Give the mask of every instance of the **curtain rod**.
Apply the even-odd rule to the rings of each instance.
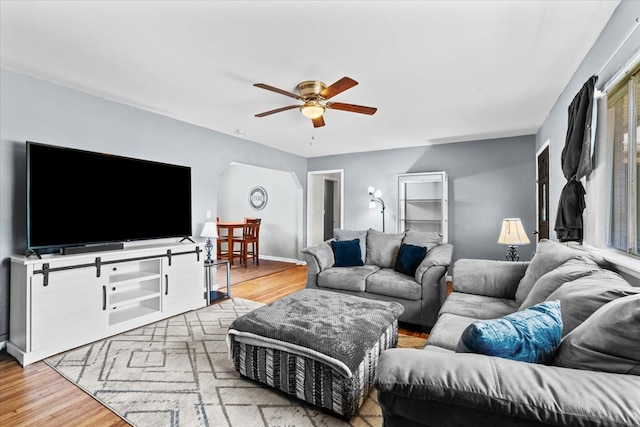
[[[620,42],[596,74],[599,75],[609,63],[618,51],[640,24],[640,17],[637,17],[633,26],[632,27],[625,36]]]
[[[622,69],[615,73],[612,77],[601,90],[595,88],[594,98],[599,99],[606,96],[608,89],[616,83],[628,70],[635,62],[637,58],[637,54],[640,50],[633,55],[632,61],[629,61]],[[637,17],[634,24],[617,46],[596,74],[599,75],[613,58],[618,51],[624,44],[640,24],[640,17]]]

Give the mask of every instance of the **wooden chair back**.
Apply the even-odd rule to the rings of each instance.
[[[259,231],[261,223],[261,218],[245,218],[245,223],[243,231],[243,236],[245,240],[250,240],[255,241],[259,239]]]

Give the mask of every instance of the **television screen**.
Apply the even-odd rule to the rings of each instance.
[[[53,250],[65,247],[112,242],[121,242],[146,239],[190,236],[192,231],[191,214],[191,169],[187,167],[55,146],[31,142],[27,142],[27,245],[29,250]]]

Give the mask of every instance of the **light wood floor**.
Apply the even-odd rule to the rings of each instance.
[[[126,422],[47,366],[44,362],[37,362],[22,368],[14,358],[3,351],[0,355],[0,425],[4,427],[21,426],[129,426]],[[268,303],[304,288],[306,280],[306,266],[273,261],[261,260],[259,267],[250,262],[247,267],[234,265],[231,270],[232,296]],[[408,338],[416,340],[416,346],[424,345],[426,334],[402,328],[399,332]],[[221,268],[218,274],[223,274],[225,269]]]

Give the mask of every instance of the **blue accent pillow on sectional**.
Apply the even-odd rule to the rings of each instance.
[[[546,301],[526,309],[510,314],[498,319],[475,321],[465,329],[458,343],[456,352],[468,352],[500,357],[520,361],[535,363],[549,363],[560,343],[562,336],[562,318],[559,301]]]
[[[425,257],[427,252],[427,248],[403,243],[399,249],[395,266],[395,271],[411,276],[414,276],[417,268]]]
[[[364,265],[361,254],[360,239],[352,239],[354,240],[338,241],[331,241],[331,245],[334,253],[335,262],[333,267],[339,267],[360,266]]]

